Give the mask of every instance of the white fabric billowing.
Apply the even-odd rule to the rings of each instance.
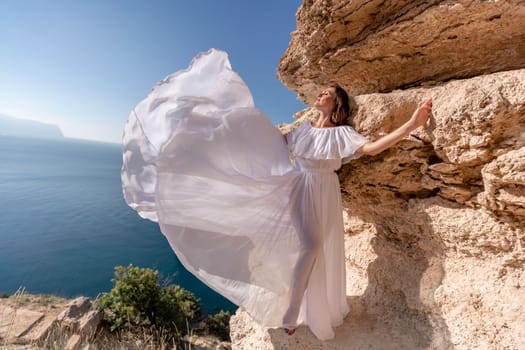
[[[143,217],[157,221],[155,209],[155,194],[157,171],[155,164],[162,150],[173,136],[179,122],[188,119],[192,114],[209,116],[233,109],[246,107],[253,108],[253,100],[248,89],[240,77],[232,70],[226,54],[214,50],[211,54],[201,54],[194,59],[190,69],[172,74],[154,86],[148,96],[136,106],[130,115],[124,130],[123,139],[124,146],[122,179],[125,199]]]
[[[346,305],[343,229],[338,178],[333,171],[341,166],[341,158],[352,157],[364,141],[343,127],[331,129],[313,129],[310,125],[296,129],[288,136],[290,151],[295,155],[297,167],[291,163],[287,146],[281,134],[261,112],[254,108],[250,92],[240,77],[232,71],[225,52],[211,50],[196,57],[188,69],[169,76],[154,87],[150,93],[131,113],[124,131],[122,181],[124,196],[128,204],[143,217],[158,222],[164,235],[184,266],[210,287],[244,309],[261,324],[272,327],[289,326],[305,323],[320,340],[333,337],[333,327],[341,323],[348,310]],[[318,145],[311,149],[307,150],[307,145]],[[335,147],[339,153],[328,151]]]

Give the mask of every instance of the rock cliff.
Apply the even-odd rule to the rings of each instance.
[[[64,137],[58,125],[44,123],[31,120],[17,118],[0,114],[0,136],[13,136],[34,138],[53,139],[60,139]]]
[[[279,65],[279,78],[291,89],[297,91],[300,97],[311,103],[319,86],[323,86],[332,81],[338,82],[354,95],[376,92],[383,92],[424,84],[436,84],[453,79],[473,77],[482,74],[521,68],[525,67],[525,3],[521,0],[498,1],[494,0],[409,0],[304,0],[297,13],[297,30],[293,33],[291,42]]]
[[[347,291],[351,312],[332,341],[318,342],[304,326],[291,337],[278,330],[263,330],[241,311],[231,320],[233,349],[525,349],[525,68],[525,1],[351,1],[305,0],[297,13],[297,29],[279,67],[280,78],[306,102],[312,102],[313,93],[330,81],[336,81],[354,93],[357,107],[353,122],[357,130],[373,139],[391,131],[407,120],[416,106],[431,96],[435,102],[429,128],[417,130],[396,146],[375,157],[362,157],[339,170],[345,211],[347,270]],[[315,111],[301,113],[301,118],[314,118]]]

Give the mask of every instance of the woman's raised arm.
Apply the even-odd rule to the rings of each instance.
[[[421,126],[425,125],[431,114],[432,106],[432,97],[422,105],[416,109],[409,120],[397,129],[373,142],[368,142],[357,150],[357,153],[369,155],[376,155],[385,150],[393,146],[404,138],[412,131]]]

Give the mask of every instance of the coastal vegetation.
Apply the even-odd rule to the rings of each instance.
[[[94,302],[82,295],[74,299],[67,299],[52,295],[28,294],[22,286],[15,294],[0,293],[0,348],[71,349],[85,348],[106,349],[194,349],[210,348],[227,350],[231,348],[229,330],[230,313],[222,311],[212,316],[202,313],[198,298],[191,292],[177,285],[169,284],[156,270],[129,265],[115,267],[114,287],[108,292],[99,295]]]
[[[115,267],[114,285],[111,291],[102,294],[95,303],[103,316],[103,324],[110,332],[142,334],[146,331],[165,343],[181,343],[185,336],[195,334],[213,336],[229,342],[229,325],[230,313],[222,311],[214,315],[207,315],[203,317],[199,301],[193,293],[177,285],[169,284],[162,280],[158,271],[129,265]]]

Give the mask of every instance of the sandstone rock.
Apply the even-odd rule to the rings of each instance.
[[[522,216],[523,202],[523,151],[519,151],[525,146],[525,69],[493,74],[460,81],[454,81],[438,87],[413,89],[385,94],[362,95],[356,97],[359,108],[354,120],[357,129],[372,140],[395,129],[410,117],[414,108],[430,95],[434,100],[433,116],[427,130],[419,129],[395,147],[376,157],[364,157],[341,170],[343,187],[349,195],[348,201],[372,204],[379,199],[384,205],[387,201],[396,212],[395,203],[408,199],[437,195],[452,201],[474,207],[482,206],[494,210],[496,201],[503,202],[510,208],[507,213],[512,216]],[[387,212],[370,211],[373,216],[396,216],[386,208],[381,208]],[[498,193],[494,198],[496,189],[502,188]],[[350,171],[360,176],[350,176]],[[479,196],[485,191],[492,193]]]
[[[46,342],[46,341],[52,334],[53,330],[57,328],[57,324],[56,317],[49,315],[44,315],[46,316],[37,323],[28,333],[23,335],[24,342],[41,344]]]
[[[523,183],[524,174],[525,94],[523,69],[450,82],[439,87],[414,89],[390,93],[358,96],[359,111],[354,120],[357,128],[368,135],[386,134],[406,120],[417,103],[430,95],[434,97],[433,120],[427,131],[419,130],[395,147],[375,157],[363,157],[340,170],[347,229],[350,233],[346,238],[348,293],[358,298],[368,313],[407,329],[417,328],[421,333],[422,348],[453,349],[516,349],[525,347],[525,295],[522,287],[525,280],[525,220],[522,213],[524,200]]]
[[[319,88],[335,80],[355,95],[374,92],[388,92],[396,89],[428,84],[435,84],[444,81],[525,67],[525,5],[522,0],[494,1],[473,0],[465,1],[456,0],[452,1],[424,0],[414,1],[344,0],[335,2],[328,0],[305,0],[297,13],[297,30],[293,33],[291,42],[279,65],[278,74],[286,86],[297,92],[302,100],[311,104]]]
[[[102,313],[98,310],[92,310],[85,314],[79,321],[79,327],[78,327],[80,335],[85,339],[93,339],[99,326],[102,319]]]
[[[362,157],[343,167],[338,173],[341,181],[346,233],[345,239],[348,295],[351,311],[343,325],[336,330],[336,339],[321,343],[303,326],[291,338],[278,330],[264,330],[239,311],[230,323],[233,349],[520,349],[525,347],[525,219],[523,215],[525,196],[525,70],[515,70],[448,82],[436,87],[416,88],[384,94],[356,95],[357,112],[353,117],[354,127],[372,140],[395,129],[407,120],[418,105],[431,95],[434,101],[433,115],[428,130],[417,130],[393,148],[375,157]],[[280,128],[285,132],[306,119],[315,118],[315,111],[308,110],[301,113],[299,122]]]
[[[194,350],[227,350],[231,349],[230,343],[221,341],[218,339],[213,337],[199,336],[187,336],[183,338],[185,342],[185,347]]]
[[[0,311],[0,338],[7,342],[8,341],[19,338],[44,317],[43,312],[34,311],[21,308],[13,308],[5,305]]]
[[[66,308],[56,319],[65,326],[75,330],[78,328],[80,318],[86,314],[90,309],[92,304],[89,298],[81,296],[73,300],[68,304]]]
[[[478,199],[483,205],[492,210],[498,212],[504,212],[525,217],[525,147],[521,147],[520,149],[506,153],[496,159],[483,167],[481,171],[485,190]]]
[[[230,318],[230,334],[233,350],[242,350],[246,349],[261,350],[269,350],[274,349],[270,336],[265,328],[253,321],[242,309],[238,309],[235,314]]]
[[[67,341],[64,347],[64,350],[76,350],[80,348],[81,344],[81,339],[80,335],[76,334],[73,334]]]
[[[383,319],[381,315],[375,315],[368,312],[360,303],[359,298],[349,298],[349,304],[351,308],[351,316],[347,317],[342,325],[336,329],[336,335],[334,339],[326,341],[320,341],[304,326],[298,327],[295,333],[290,336],[280,329],[263,329],[254,323],[246,313],[239,311],[235,316],[236,327],[233,334],[237,335],[237,331],[242,331],[243,336],[232,339],[232,350],[265,350],[276,349],[299,350],[353,350],[370,349],[385,350],[390,349],[394,350],[401,349],[426,349],[424,340],[425,338],[417,327],[407,328],[404,320],[400,317],[396,319]],[[254,333],[247,330],[254,330],[254,327],[258,328]]]

